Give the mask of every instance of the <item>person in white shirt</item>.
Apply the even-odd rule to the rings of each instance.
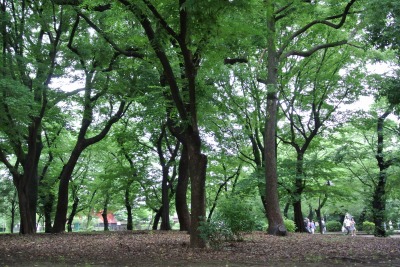
[[[346,235],[349,235],[350,234],[351,220],[349,215],[346,215],[344,220],[343,225],[345,228],[347,232]]]

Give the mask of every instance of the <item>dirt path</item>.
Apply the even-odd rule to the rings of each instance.
[[[30,236],[8,235],[0,235],[0,266],[105,266],[191,266],[195,267],[204,266],[228,266],[232,267],[247,266],[303,266],[307,267],[334,266],[400,266],[400,238],[377,238],[369,236],[318,235],[300,234],[292,234],[287,237],[276,237],[260,232],[245,235],[243,242],[225,242],[220,250],[206,249],[189,249],[189,235],[179,232],[144,231],[139,232],[82,233],[50,234],[39,234]]]

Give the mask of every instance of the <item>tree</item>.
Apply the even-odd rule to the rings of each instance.
[[[11,177],[8,177],[8,175],[4,175],[0,180],[1,181],[0,190],[1,199],[0,204],[1,202],[0,209],[0,214],[3,214],[2,218],[5,222],[9,223],[8,225],[10,233],[13,233],[15,224],[15,220],[17,219],[18,204],[17,193],[16,189],[12,181]]]
[[[387,0],[382,1],[374,0],[368,0],[366,6],[367,11],[364,17],[364,22],[366,26],[367,32],[366,38],[368,42],[377,48],[386,50],[387,49],[391,49],[395,50],[399,53],[400,45],[399,29],[400,23],[399,24],[400,12],[400,5],[397,1]]]
[[[301,62],[297,63],[297,59],[289,60],[285,63],[287,71],[296,75],[282,78],[282,83],[289,88],[287,89],[282,88],[280,106],[282,111],[285,116],[288,123],[282,127],[278,134],[278,138],[282,143],[282,145],[290,145],[296,152],[296,165],[293,183],[293,191],[289,190],[292,197],[292,202],[294,210],[294,220],[297,227],[297,231],[301,232],[305,231],[304,222],[301,206],[302,200],[302,193],[306,186],[307,179],[305,179],[305,162],[308,150],[318,135],[323,133],[326,130],[342,123],[346,120],[345,116],[338,110],[342,103],[350,103],[357,98],[361,90],[360,85],[361,75],[358,69],[363,66],[359,62],[358,67],[351,66],[351,59],[350,54],[357,54],[350,49],[346,50],[342,49],[340,55],[335,48],[321,50]],[[339,74],[342,70],[346,70],[346,74]],[[332,34],[328,33],[328,38]]]
[[[384,138],[384,126],[386,118],[396,109],[397,115],[400,102],[399,87],[399,71],[392,76],[381,79],[377,79],[381,82],[375,87],[379,88],[377,96],[378,99],[385,98],[387,103],[386,108],[377,118],[377,137],[376,158],[379,168],[379,177],[376,185],[372,203],[373,207],[373,214],[375,225],[375,236],[385,236],[386,232],[383,226],[386,216],[385,212],[386,206],[386,195],[387,173],[388,168],[398,161],[398,157],[392,158],[387,158],[387,153],[384,152],[385,145]],[[395,1],[380,1],[372,0],[367,2],[367,8],[371,8],[371,12],[366,16],[364,20],[367,26],[367,32],[366,39],[373,46],[382,50],[391,50],[395,51],[398,63],[400,59],[399,19],[400,17],[400,4]]]
[[[385,151],[386,145],[384,141],[385,133],[385,121],[389,115],[393,112],[395,108],[399,111],[400,103],[400,95],[398,90],[400,83],[399,77],[388,77],[381,86],[380,97],[385,97],[388,103],[388,105],[382,114],[378,116],[377,123],[377,138],[376,153],[375,157],[378,163],[379,171],[378,179],[373,196],[372,206],[373,210],[373,217],[375,225],[375,236],[386,236],[386,230],[383,224],[386,222],[386,188],[388,176],[388,168],[395,164],[398,164],[400,160],[397,156],[388,156],[389,153]]]
[[[67,218],[69,183],[75,167],[83,151],[90,146],[104,139],[113,125],[123,116],[126,110],[129,105],[124,98],[127,94],[123,95],[119,94],[114,95],[108,91],[114,90],[118,92],[118,83],[113,81],[113,66],[119,54],[112,54],[108,48],[101,41],[102,39],[92,39],[92,51],[84,46],[78,46],[83,42],[89,42],[90,36],[81,34],[78,38],[77,33],[78,28],[87,29],[87,25],[82,25],[78,16],[74,22],[74,29],[71,35],[67,46],[76,57],[76,63],[75,67],[80,69],[84,74],[84,93],[81,99],[77,99],[79,104],[83,107],[81,122],[76,142],[67,161],[64,165],[59,176],[59,184],[57,206],[53,229],[53,232],[57,233],[65,231],[66,219]],[[95,129],[95,133],[90,131],[90,125]],[[102,119],[98,123],[95,114]],[[117,103],[117,108],[114,107]]]
[[[21,224],[20,233],[25,234],[31,234],[36,232],[36,221],[38,186],[38,166],[42,148],[42,123],[47,111],[54,107],[65,95],[58,92],[52,92],[49,87],[54,75],[64,73],[56,61],[64,40],[68,34],[68,28],[69,13],[53,5],[52,1],[2,1],[0,10],[2,19],[1,26],[1,54],[0,71],[1,75],[0,88],[2,96],[0,100],[1,104],[1,134],[6,142],[0,145],[0,161],[6,166],[13,177],[13,181],[17,189]]]
[[[338,40],[334,40],[328,43],[308,45],[307,47],[300,47],[300,40],[303,38],[315,28],[323,26],[335,29],[339,29],[344,25],[352,7],[356,0],[350,0],[340,14],[326,17],[322,19],[315,19],[301,26],[304,23],[294,24],[292,21],[296,15],[298,17],[299,10],[307,8],[316,11],[313,3],[295,2],[279,5],[273,1],[265,1],[266,13],[266,34],[267,38],[266,57],[267,58],[266,69],[267,73],[265,83],[267,94],[267,105],[264,136],[265,134],[264,144],[266,179],[266,213],[269,224],[268,233],[275,235],[286,235],[286,230],[284,226],[279,206],[277,166],[276,157],[276,132],[278,93],[278,76],[282,60],[293,56],[304,57],[308,57],[320,50],[332,47],[340,46],[348,43],[347,39]],[[295,29],[291,32],[284,33],[285,38],[279,45],[277,33],[279,29],[278,26],[282,25],[283,21],[290,24],[289,29]],[[330,7],[319,3],[316,6],[322,5],[322,9]],[[338,20],[337,24],[331,21]],[[296,43],[299,48],[295,48]],[[308,18],[309,14],[304,17]]]

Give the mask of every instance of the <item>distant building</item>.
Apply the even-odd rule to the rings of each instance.
[[[113,213],[108,213],[107,215],[108,227],[110,231],[117,231],[126,230],[127,228],[126,223],[120,222],[116,219]],[[100,228],[104,228],[104,222],[102,214],[102,212],[99,212],[95,214],[98,219],[98,224],[97,222],[96,227]]]

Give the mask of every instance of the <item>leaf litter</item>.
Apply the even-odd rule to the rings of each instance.
[[[400,238],[389,237],[383,238],[359,235],[354,237],[335,234],[319,235],[292,233],[285,237],[279,237],[268,235],[264,232],[255,232],[243,235],[243,241],[225,242],[220,249],[193,249],[189,247],[190,241],[189,236],[186,232],[172,231],[122,231],[118,232],[102,232],[22,235],[14,234],[0,234],[0,266],[148,266],[224,266],[228,267],[251,266],[340,266],[344,264],[348,266],[400,266]]]

